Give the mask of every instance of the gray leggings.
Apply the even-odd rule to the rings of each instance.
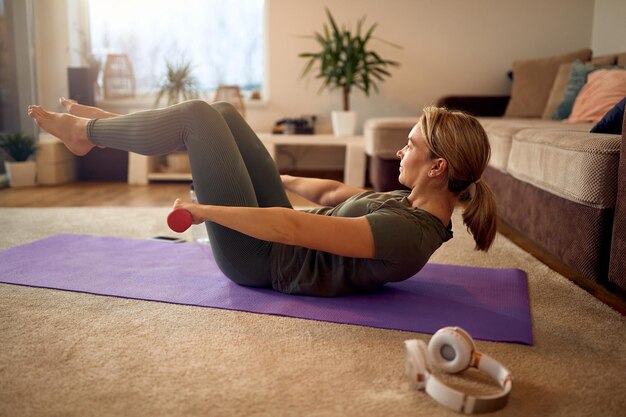
[[[87,128],[88,138],[93,144],[147,155],[161,155],[182,149],[188,151],[195,191],[200,204],[230,206],[263,207],[292,207],[283,188],[276,165],[260,140],[234,107],[227,103],[210,104],[199,100],[193,100],[162,109],[144,111],[108,119],[95,119],[90,121]],[[205,222],[215,259],[222,272],[232,280],[242,285],[255,286],[271,286],[270,259],[272,243],[256,239],[214,223]]]

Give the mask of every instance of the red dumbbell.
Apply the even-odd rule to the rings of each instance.
[[[181,233],[185,231],[192,225],[193,219],[192,214],[188,210],[180,208],[176,208],[170,213],[167,218],[167,222],[170,229],[176,232]]]

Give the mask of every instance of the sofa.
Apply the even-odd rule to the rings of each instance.
[[[553,97],[556,84],[573,75],[572,65],[584,64],[589,68],[604,68],[626,72],[626,53],[591,58],[591,50],[581,50],[570,54],[513,63],[513,81],[511,96],[447,96],[440,99],[437,105],[469,112],[478,117],[489,138],[492,152],[491,159],[483,177],[495,193],[498,208],[499,226],[511,229],[534,249],[546,254],[568,270],[578,281],[598,284],[623,298],[626,294],[626,129],[621,129],[621,133],[589,133],[598,120],[575,120],[572,116],[581,113],[584,103],[583,94],[594,94],[589,75],[605,73],[588,71],[584,82],[571,103],[569,117],[560,121],[553,118],[565,94],[561,85],[560,97]],[[370,182],[376,190],[397,189],[398,160],[394,153],[405,144],[408,132],[419,118],[373,118],[366,121],[364,128]],[[536,88],[523,77],[529,73],[536,78],[538,73],[548,67],[553,65],[543,82],[540,103],[531,103],[533,95],[524,90]],[[598,113],[599,107],[595,102],[587,108]],[[559,71],[565,75],[559,80]]]

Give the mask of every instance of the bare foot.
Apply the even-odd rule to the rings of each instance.
[[[89,106],[81,104],[74,100],[65,98],[66,97],[59,97],[59,102],[69,113],[75,116],[84,118],[93,119],[102,119],[115,117],[120,115],[118,114],[112,113],[93,106]]]
[[[59,97],[59,103],[64,107],[65,107],[68,112],[69,113],[76,116],[80,116],[80,114],[75,114],[75,113],[77,106],[80,106],[77,101],[63,97]]]
[[[83,105],[72,99],[68,99],[64,97],[59,97],[59,103],[64,107],[65,107],[69,114],[79,117],[84,118],[93,119],[114,117],[108,113],[104,112],[100,109],[90,106]],[[104,146],[97,145],[100,148],[104,148]]]
[[[80,118],[69,114],[64,114],[47,111],[41,107],[36,105],[32,105],[28,107],[28,115],[36,121],[39,127],[60,139],[73,154],[80,156],[87,154],[95,145],[88,141],[87,136],[87,124],[89,120],[84,118]]]

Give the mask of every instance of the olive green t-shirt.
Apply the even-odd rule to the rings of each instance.
[[[405,280],[417,273],[425,265],[432,254],[443,243],[452,238],[451,224],[445,227],[439,219],[424,210],[411,207],[408,201],[409,191],[398,191],[383,193],[369,191],[354,196],[335,207],[324,207],[306,211],[322,215],[345,217],[366,216],[371,228],[375,247],[374,259],[343,257],[326,252],[292,245],[274,244],[271,253],[272,287],[284,293],[323,296],[335,296],[376,290],[386,283]]]

